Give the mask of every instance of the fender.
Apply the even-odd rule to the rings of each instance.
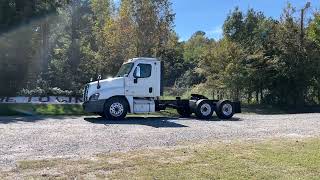
[[[129,112],[133,112],[130,110],[133,110],[133,96],[125,96],[124,92],[124,88],[122,87],[111,87],[113,88],[108,88],[104,89],[101,91],[96,91],[101,93],[100,94],[99,100],[106,100],[106,101],[114,97],[122,97],[126,99],[128,103],[129,107]]]
[[[124,91],[124,90],[123,86],[119,87],[109,87],[102,89],[99,90],[94,93],[100,93],[99,100],[103,100],[104,99],[106,100],[112,98],[110,97],[119,96],[125,96]]]
[[[105,102],[112,98],[116,97],[120,97],[125,99],[127,102],[129,106],[129,110],[128,111],[129,113],[133,113],[133,96],[128,96],[120,95],[117,95],[110,97],[107,99],[105,99]],[[102,100],[104,100],[103,98]]]

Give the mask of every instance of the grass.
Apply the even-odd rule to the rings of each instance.
[[[282,140],[280,139],[261,142],[240,142],[224,143],[206,144],[167,149],[142,150],[138,151],[109,154],[102,154],[86,159],[75,160],[67,159],[60,159],[29,161],[19,161],[16,169],[8,172],[0,172],[0,178],[8,178],[8,179],[16,176],[28,179],[37,178],[59,178],[63,179],[78,178],[83,179],[91,178],[134,179],[320,179],[320,139],[294,140]]]
[[[26,115],[83,115],[85,114],[82,109],[81,105],[66,105],[46,104],[0,104],[0,116],[5,116]]]
[[[89,114],[84,112],[81,105],[69,105],[45,104],[0,104],[0,116],[10,116],[39,115],[87,115]],[[162,116],[179,117],[179,116],[176,111],[177,110],[172,109],[168,109],[168,110],[162,112],[150,113],[150,116]],[[129,115],[129,117],[133,117],[138,115]]]
[[[88,115],[83,110],[81,105],[67,105],[69,104],[64,105],[50,104],[49,105],[43,104],[0,104],[0,116],[4,116],[27,115]],[[242,104],[242,113],[267,114],[279,114],[296,113],[300,111],[288,108],[275,107],[266,105],[252,105]],[[150,115],[162,116],[179,117],[176,110],[168,108],[166,111],[158,113],[153,113]],[[300,112],[319,112],[320,107],[317,109],[308,108]],[[166,97],[162,98],[166,100],[175,98],[169,96],[165,96]]]
[[[320,111],[320,107],[319,105],[315,105],[295,106],[288,106],[272,105],[248,104],[250,105],[243,103],[242,106],[242,111],[245,113],[264,114],[288,114],[307,113],[319,113]]]
[[[270,105],[261,105],[249,104],[251,105],[246,104],[242,104],[242,112],[246,113],[261,114],[286,114],[290,111],[289,110],[284,108],[272,106]]]

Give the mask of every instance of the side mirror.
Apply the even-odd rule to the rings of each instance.
[[[101,88],[100,81],[102,78],[100,74],[97,79],[98,81],[97,85],[97,89],[100,89]]]
[[[134,77],[136,78],[140,78],[141,77],[141,73],[140,66],[137,66],[134,72]]]

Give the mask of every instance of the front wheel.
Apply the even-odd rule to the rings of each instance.
[[[227,101],[219,101],[217,104],[216,113],[218,117],[218,118],[223,119],[229,119],[233,117],[234,113],[234,111],[232,103],[230,101],[226,100]]]
[[[124,119],[127,114],[128,110],[128,105],[127,103],[124,99],[120,98],[115,97],[117,98],[112,98],[108,100],[105,104],[104,109],[104,113],[107,119],[112,120],[120,120]]]

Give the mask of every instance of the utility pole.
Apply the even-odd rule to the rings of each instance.
[[[304,8],[301,9],[301,18],[300,27],[301,25],[300,30],[301,34],[300,35],[301,46],[303,45],[304,41],[304,18],[306,10],[311,7],[311,3],[309,2],[307,2]]]

